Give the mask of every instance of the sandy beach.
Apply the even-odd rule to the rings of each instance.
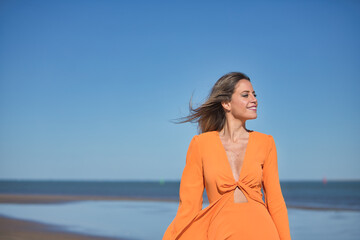
[[[8,218],[6,217],[0,216],[0,239],[3,240],[65,240],[63,239],[72,240],[121,240],[121,238],[95,237],[87,235],[65,232],[55,226],[28,221]]]
[[[72,240],[124,240],[124,238],[97,237],[88,235],[66,232],[56,226],[29,221],[10,218],[4,216],[0,216],[0,240],[65,240],[63,239]],[[37,203],[41,204],[50,203],[56,203],[89,200],[126,200],[126,198],[110,197],[86,196],[67,196],[45,195],[28,195],[6,194],[0,194],[0,203],[7,203],[32,204]]]

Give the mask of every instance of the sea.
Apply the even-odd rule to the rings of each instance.
[[[122,197],[134,200],[108,201],[85,201],[44,204],[24,204],[6,203],[0,204],[0,215],[15,218],[40,222],[54,225],[67,231],[90,234],[98,236],[118,237],[124,239],[141,239],[146,240],[161,239],[167,227],[176,215],[179,198],[180,181],[58,181],[0,180],[0,194],[33,194],[56,195],[111,196]],[[360,180],[352,181],[329,181],[281,181],[281,188],[288,210],[290,228],[292,239],[305,240],[340,239],[345,240],[360,239]],[[204,191],[204,208],[208,205],[206,191]]]

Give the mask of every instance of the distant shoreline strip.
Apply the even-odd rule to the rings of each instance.
[[[105,196],[83,195],[61,195],[39,194],[0,194],[0,203],[23,204],[43,204],[64,203],[68,202],[89,201],[144,201],[167,202],[178,202],[178,200],[171,199],[157,198],[133,197],[111,196]],[[287,204],[287,208],[295,209],[310,210],[317,210],[328,211],[326,210],[335,211],[353,211],[358,212],[360,210],[347,208],[335,207],[322,207],[302,206]]]

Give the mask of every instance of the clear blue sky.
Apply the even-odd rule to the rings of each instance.
[[[169,121],[188,114],[188,103],[193,91],[195,106],[203,101],[218,78],[229,71],[240,71],[249,75],[258,97],[258,119],[246,121],[249,129],[272,135],[277,145],[280,180],[319,179],[359,179],[360,157],[360,77],[360,1],[114,1],[30,1],[2,0],[0,6],[0,179],[162,180],[179,180],[185,163],[186,152],[191,139],[197,132],[196,125],[190,123],[178,125]]]

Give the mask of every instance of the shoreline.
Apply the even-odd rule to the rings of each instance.
[[[59,203],[62,203],[78,201],[125,201],[123,200],[132,201],[145,201],[178,202],[178,200],[165,199],[157,198],[143,198],[145,197],[140,198],[132,197],[110,196],[105,196],[83,195],[61,195],[39,194],[0,194],[0,204],[5,203],[33,204]]]
[[[39,194],[0,194],[0,204],[7,204],[5,203],[14,204],[45,204],[64,203],[82,201],[144,201],[167,202],[178,202],[178,200],[158,198],[150,198],[138,197],[140,198],[132,197],[110,196],[105,196],[83,195],[61,195]],[[291,205],[287,204],[287,209],[293,209],[321,211],[353,211],[357,212],[360,211],[355,209],[341,208],[321,207],[301,206]]]
[[[53,225],[49,224],[41,223],[34,221],[25,220],[9,217],[4,215],[0,215],[0,238],[10,240],[20,240],[24,239],[29,240],[61,240],[65,239],[70,240],[125,240],[125,238],[109,237],[97,236],[78,233],[72,232],[62,228],[61,226]]]

